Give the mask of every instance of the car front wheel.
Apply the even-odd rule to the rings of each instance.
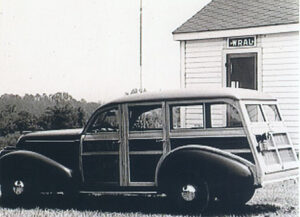
[[[20,176],[16,176],[14,177],[9,177],[4,180],[1,186],[2,195],[1,196],[1,200],[5,203],[6,203],[30,202],[28,201],[31,200],[37,195],[35,193],[33,184],[29,181],[31,179]]]

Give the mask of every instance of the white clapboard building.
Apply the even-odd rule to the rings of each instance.
[[[299,144],[299,55],[299,0],[213,0],[173,32],[174,40],[180,41],[181,63],[181,88],[198,88],[209,85],[213,87],[234,87],[256,89],[270,94],[278,98],[285,122],[289,129],[294,144]]]

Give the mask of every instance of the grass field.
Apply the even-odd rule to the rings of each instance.
[[[190,216],[182,213],[177,213],[173,211],[172,206],[168,206],[167,198],[141,197],[131,197],[91,196],[83,195],[78,203],[72,204],[61,195],[50,196],[42,195],[34,205],[26,205],[22,207],[6,207],[0,204],[0,216],[14,216],[27,217],[31,216],[38,217],[60,217],[65,216],[70,217],[76,216],[91,217],[95,216],[112,217],[127,217],[131,216],[138,217],[175,216]],[[299,216],[298,184],[293,181],[286,181],[281,183],[271,184],[262,188],[257,190],[253,198],[243,207],[233,209],[229,209],[216,204],[201,216],[223,216],[227,217],[242,216],[262,216],[266,217],[275,216]],[[200,214],[194,216],[200,216]]]

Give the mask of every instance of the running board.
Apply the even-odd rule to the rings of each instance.
[[[81,191],[79,192],[85,194],[102,195],[115,195],[132,196],[149,195],[149,196],[158,195],[162,196],[164,194],[158,194],[158,192],[156,191]]]

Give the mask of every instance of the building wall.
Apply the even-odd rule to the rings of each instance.
[[[214,86],[221,87],[222,81],[222,52],[224,41],[223,39],[213,39],[211,40],[203,40],[187,41],[185,44],[185,62],[184,66],[185,70],[185,74],[184,83],[185,87],[198,87],[202,85],[210,85]]]
[[[273,34],[261,36],[262,52],[262,90],[276,97],[279,101],[283,117],[291,135],[293,142],[299,144],[299,113],[300,115],[299,106],[299,32],[290,32],[292,33]]]
[[[257,43],[255,48],[227,49],[227,39],[225,38],[185,41],[181,42],[181,59],[182,87],[191,88],[197,87],[200,88],[204,85],[219,87],[225,86],[226,79],[225,54],[228,52],[234,53],[245,52],[258,52],[258,89],[278,98],[284,119],[289,131],[294,144],[299,144],[299,92],[298,94],[299,84],[299,32],[284,33],[261,35],[257,36]]]

